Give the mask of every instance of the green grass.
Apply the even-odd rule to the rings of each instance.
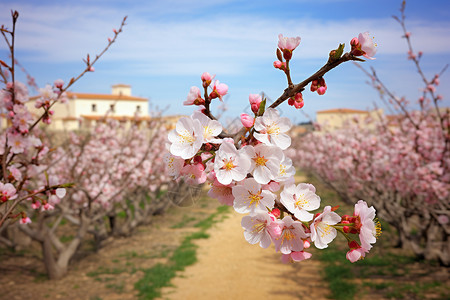
[[[207,218],[202,220],[195,224],[194,223],[194,227],[203,229],[204,230],[208,229],[209,228],[214,224],[219,222],[222,221],[225,216],[223,218],[217,219],[218,216],[227,212],[230,210],[230,207],[225,205],[224,206],[220,206],[217,208],[217,212],[212,214],[208,217]]]
[[[335,244],[332,244],[326,249],[318,251],[318,257],[320,261],[324,262],[323,277],[326,282],[328,282],[331,293],[332,299],[341,300],[346,300],[353,299],[357,290],[357,288],[352,281],[355,277],[354,273],[351,271],[351,267],[345,257],[345,252],[338,248]]]
[[[170,281],[176,276],[176,272],[184,270],[188,266],[194,264],[197,260],[197,247],[199,247],[192,242],[195,240],[208,238],[209,236],[206,232],[212,225],[223,219],[223,213],[228,211],[229,207],[218,207],[216,212],[212,214],[203,220],[196,223],[194,227],[199,228],[200,230],[185,237],[181,244],[173,253],[170,257],[168,263],[164,264],[159,263],[152,267],[147,269],[142,269],[144,275],[135,285],[135,289],[138,290],[140,299],[153,299],[161,296],[161,288],[164,287],[170,286]],[[222,219],[218,217],[222,215]]]
[[[135,289],[139,290],[139,297],[142,299],[152,299],[161,296],[160,291],[161,287],[170,286],[170,282],[173,277],[175,277],[177,271],[184,270],[185,267],[193,264],[197,261],[196,252],[197,246],[191,242],[196,239],[208,238],[210,236],[202,231],[194,233],[186,237],[170,258],[168,264],[157,264],[151,268],[142,270],[144,273],[144,277],[135,284]]]
[[[86,275],[90,277],[98,277],[99,275],[110,274],[114,275],[115,274],[119,274],[127,271],[126,270],[125,268],[111,268],[99,267],[96,271],[88,272]]]
[[[186,215],[184,215],[181,221],[170,227],[173,229],[182,228],[184,227],[189,223],[196,220],[196,218],[194,217],[190,217]]]
[[[365,259],[352,264],[345,257],[348,248],[346,240],[340,235],[331,243],[327,249],[316,251],[316,255],[322,263],[324,280],[329,283],[332,299],[344,299],[348,300],[357,299],[364,294],[369,295],[373,298],[408,299],[450,299],[450,287],[430,277],[434,271],[439,270],[439,266],[434,262],[422,261],[408,253],[392,248],[397,236],[396,230],[380,218],[383,233]],[[308,181],[314,184],[322,200],[322,205],[332,205],[341,204],[338,196],[323,184],[313,178],[308,178]],[[344,204],[338,209],[339,214],[351,213],[353,207]]]
[[[122,282],[118,284],[110,283],[112,284],[107,284],[106,287],[110,289],[112,289],[118,293],[122,293],[124,290],[125,283],[123,282]]]

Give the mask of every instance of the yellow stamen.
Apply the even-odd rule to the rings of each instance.
[[[181,141],[182,143],[191,144],[195,141],[195,138],[186,130],[184,130],[180,135]]]
[[[329,235],[332,231],[332,227],[330,225],[326,224],[325,224],[321,222],[319,225],[320,231],[320,235],[322,239],[325,235]]]
[[[265,229],[266,225],[265,221],[264,223],[259,223],[259,222],[255,224],[251,227],[253,228],[252,233],[257,233],[261,232]]]
[[[232,160],[226,161],[226,163],[224,159],[224,166],[221,168],[224,169],[228,171],[229,171],[237,166],[235,165],[234,165]]]
[[[259,154],[257,154],[257,157],[252,159],[255,161],[255,162],[257,166],[265,166],[265,165],[268,160],[269,159],[265,159],[264,156],[259,156]]]
[[[260,191],[255,194],[254,194],[249,191],[248,193],[249,193],[248,199],[250,200],[250,205],[253,205],[251,204],[256,203],[255,206],[257,207],[259,203],[262,198],[260,195],[261,193],[261,191]]]
[[[275,122],[271,124],[267,127],[267,134],[271,135],[272,134],[276,134],[276,135],[280,133],[280,129]]]
[[[381,225],[378,219],[376,219],[378,218],[374,219],[375,225],[375,230],[376,232],[375,237],[378,238],[380,237],[378,236],[380,236],[382,232]]]
[[[295,234],[290,230],[295,229],[292,226],[290,227],[284,227],[280,238],[282,239],[282,242],[280,243],[284,243],[285,241],[289,241],[295,239]]]
[[[280,176],[285,176],[286,174],[286,166],[280,164],[279,175]]]
[[[300,209],[307,204],[308,201],[305,199],[304,194],[301,194],[297,199],[297,200],[294,204],[294,205],[296,208],[300,208]],[[296,195],[294,195],[294,200],[296,197]]]

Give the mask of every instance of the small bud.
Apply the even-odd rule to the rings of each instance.
[[[247,114],[243,113],[240,116],[241,122],[245,128],[251,128],[254,124],[255,119]]]
[[[281,213],[279,209],[275,208],[271,211],[271,214],[277,218],[280,217]]]
[[[276,55],[279,61],[282,62],[283,61],[282,54],[279,48],[277,48]]]

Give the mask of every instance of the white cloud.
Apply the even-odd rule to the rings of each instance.
[[[302,36],[302,42],[296,53],[296,57],[304,59],[324,59],[330,50],[337,47],[340,42],[347,42],[361,31],[369,30],[377,42],[379,54],[393,54],[406,53],[406,45],[400,37],[402,33],[398,24],[392,18],[380,19],[358,19],[342,21],[326,21],[315,19],[281,20],[255,16],[238,14],[223,16],[215,16],[212,22],[208,15],[200,18],[178,19],[144,18],[141,11],[161,11],[163,6],[167,11],[168,3],[163,1],[153,1],[146,7],[131,11],[114,9],[112,5],[105,5],[101,7],[71,4],[71,5],[38,6],[24,5],[17,8],[22,11],[18,24],[17,49],[23,53],[22,61],[36,61],[61,63],[79,61],[89,52],[92,56],[105,46],[107,37],[112,35],[112,28],[117,27],[124,14],[129,14],[128,24],[116,43],[103,60],[108,61],[129,62],[130,65],[143,65],[137,69],[144,74],[174,74],[184,75],[206,69],[219,68],[226,74],[239,74],[250,65],[274,60],[274,55],[278,33],[282,33],[286,36]],[[417,21],[410,21],[409,26],[413,34],[414,43],[421,45],[421,50],[427,53],[438,53],[447,52],[450,47],[450,23],[439,25]],[[177,9],[175,13],[191,13],[200,5],[220,5],[230,1],[198,2],[193,5],[186,5],[180,0],[173,0],[169,4]],[[0,22],[8,24],[9,14],[1,14]]]

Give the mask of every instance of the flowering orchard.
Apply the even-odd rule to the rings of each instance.
[[[399,245],[414,252],[417,256],[428,259],[438,260],[445,265],[450,264],[449,218],[450,178],[450,111],[438,108],[442,98],[437,92],[439,78],[444,70],[430,78],[426,77],[420,66],[421,51],[416,55],[411,44],[411,33],[406,30],[403,4],[400,17],[395,17],[402,27],[409,48],[408,57],[415,65],[424,85],[417,103],[418,110],[411,110],[406,99],[398,97],[383,84],[374,70],[367,72],[372,84],[380,93],[381,98],[395,114],[394,120],[382,116],[378,119],[354,120],[341,130],[329,132],[323,129],[306,136],[297,142],[303,146],[298,152],[296,156],[302,167],[310,169],[348,200],[364,197],[371,204],[375,205],[380,216],[395,227],[399,234]]]
[[[67,103],[66,90],[86,73],[94,71],[94,64],[115,41],[125,23],[125,18],[119,29],[114,31],[114,37],[109,39],[106,47],[93,61],[88,56],[84,60],[86,67],[82,73],[67,84],[60,79],[40,90],[34,106],[41,110],[38,116],[31,115],[25,104],[29,99],[27,86],[15,80],[17,64],[14,55],[15,26],[19,13],[12,12],[13,28],[1,27],[1,32],[10,50],[11,63],[0,60],[0,78],[4,86],[0,93],[0,105],[8,126],[1,129],[0,138],[1,179],[0,184],[0,241],[8,247],[17,246],[17,229],[41,245],[43,259],[48,275],[52,279],[61,278],[67,271],[69,263],[83,242],[89,235],[93,236],[98,247],[104,239],[114,235],[129,235],[139,225],[150,221],[152,215],[162,212],[171,202],[171,198],[160,196],[169,189],[184,188],[176,187],[166,171],[164,157],[167,132],[161,121],[155,118],[146,130],[136,123],[129,129],[117,122],[104,119],[88,132],[72,132],[58,143],[47,138],[39,126],[52,123],[52,106],[58,102]],[[62,231],[74,237],[64,243]]]
[[[338,48],[330,52],[328,62],[314,74],[298,84],[294,84],[291,77],[290,64],[294,50],[300,45],[300,37],[285,37],[280,33],[276,52],[278,60],[274,62],[274,67],[284,72],[288,86],[283,93],[273,104],[266,108],[266,100],[255,94],[250,94],[249,99],[253,115],[241,114],[242,129],[235,133],[226,132],[220,123],[211,113],[210,104],[215,99],[221,100],[228,91],[228,86],[220,82],[206,72],[201,75],[202,89],[192,86],[184,104],[197,106],[201,109],[190,116],[181,118],[176,125],[176,129],[169,133],[170,151],[166,158],[170,174],[176,178],[182,178],[191,184],[201,184],[208,181],[211,185],[208,195],[229,206],[233,206],[236,212],[244,214],[241,224],[244,230],[244,237],[250,243],[266,248],[273,242],[277,252],[281,252],[283,261],[299,261],[310,258],[311,254],[305,251],[313,243],[319,249],[327,248],[329,243],[340,233],[348,240],[349,249],[346,256],[352,263],[364,257],[376,241],[376,237],[381,233],[379,224],[375,218],[375,209],[362,200],[357,201],[353,214],[340,216],[337,212],[338,207],[327,206],[319,212],[320,200],[313,185],[305,183],[294,184],[295,169],[290,158],[283,151],[291,147],[291,138],[287,133],[291,126],[290,119],[281,116],[275,107],[287,100],[289,105],[299,109],[304,105],[302,92],[309,83],[312,91],[322,95],[326,92],[327,87],[323,75],[345,61],[363,61],[359,56],[373,59],[376,49],[372,39],[367,32],[350,40],[351,50],[344,54],[344,44],[340,44]]]

